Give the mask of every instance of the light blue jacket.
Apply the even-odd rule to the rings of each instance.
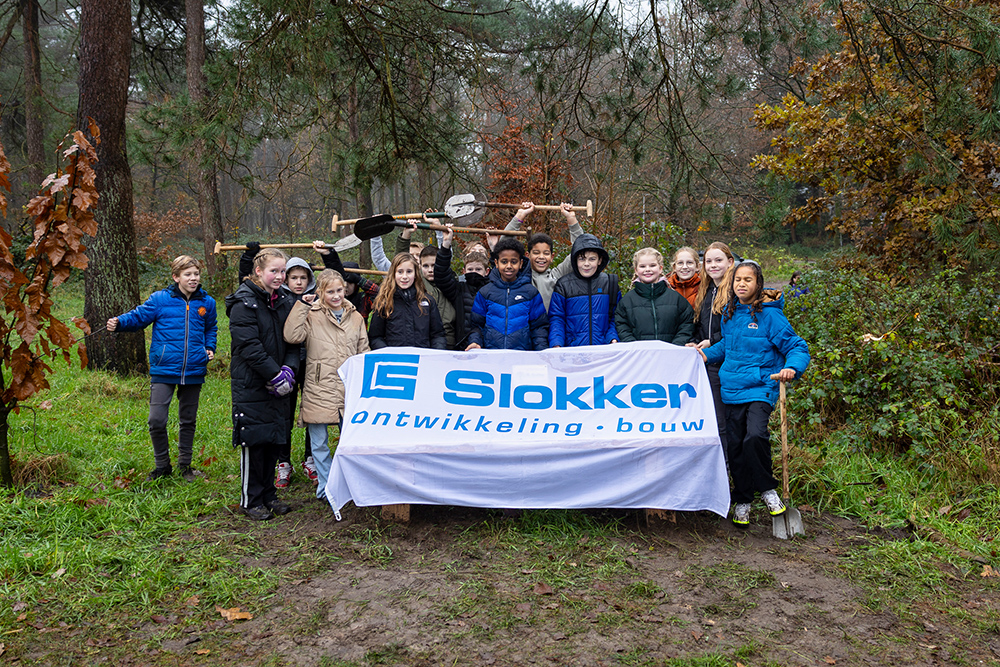
[[[780,294],[777,299],[763,303],[761,312],[753,314],[748,306],[738,303],[731,319],[722,318],[722,339],[704,351],[709,364],[722,364],[719,372],[722,402],[726,404],[744,404],[757,401],[769,402],[773,407],[778,397],[778,382],[770,379],[770,375],[775,374],[784,368],[794,368],[797,378],[807,369],[810,359],[807,342],[795,333],[783,312],[784,299]]]

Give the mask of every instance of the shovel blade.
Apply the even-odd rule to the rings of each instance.
[[[800,512],[795,508],[791,506],[789,500],[785,498],[786,511],[782,514],[778,516],[772,517],[773,536],[780,539],[789,539],[796,535],[805,535],[805,531],[804,526]]]
[[[344,237],[336,242],[332,247],[339,253],[354,248],[361,244],[362,240],[352,233],[348,236]]]

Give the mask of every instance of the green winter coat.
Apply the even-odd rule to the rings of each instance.
[[[669,287],[666,282],[661,281],[651,284],[635,283],[633,288],[619,302],[615,312],[615,320],[620,342],[628,342],[640,340],[658,340],[677,345],[684,345],[690,341],[694,333],[693,309],[686,299]]]

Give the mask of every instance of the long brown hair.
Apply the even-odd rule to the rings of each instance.
[[[410,262],[414,268],[414,287],[416,291],[416,300],[420,314],[424,313],[421,303],[426,297],[420,265],[414,257],[408,253],[399,253],[393,259],[387,274],[381,285],[373,305],[373,310],[377,311],[384,319],[389,319],[393,313],[395,292],[397,287],[395,276],[396,271],[403,263]]]
[[[721,314],[728,303],[732,292],[732,282],[735,269],[735,259],[728,245],[722,242],[713,242],[704,250],[704,255],[713,250],[720,250],[730,259],[731,263],[723,277],[712,304],[712,313]],[[710,284],[714,285],[714,281],[707,273],[703,255],[699,274],[701,279],[694,308],[694,321],[698,322],[700,318],[701,308]]]

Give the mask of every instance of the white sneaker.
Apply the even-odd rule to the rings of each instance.
[[[761,495],[762,500],[766,505],[771,516],[778,516],[782,514],[786,511],[786,507],[774,488],[773,489],[763,492]]]
[[[748,503],[739,503],[734,506],[733,511],[732,522],[739,526],[748,526],[749,524],[751,505]]]
[[[314,458],[310,456],[305,459],[302,465],[303,470],[307,477],[315,483],[318,481],[318,476],[315,465]]]
[[[293,469],[291,464],[287,462],[280,462],[277,467],[277,476],[274,484],[276,488],[285,488],[289,486]]]

